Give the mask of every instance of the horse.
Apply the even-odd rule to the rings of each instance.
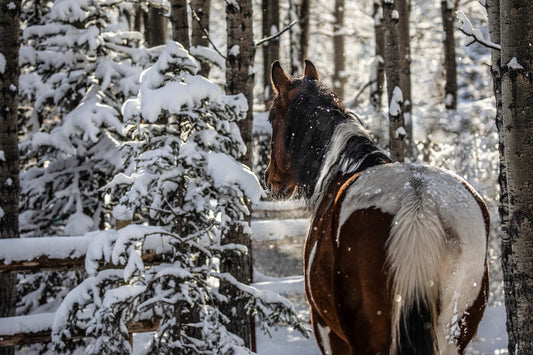
[[[288,198],[296,193],[306,200],[312,213],[311,222],[304,248],[304,273],[306,297],[311,309],[311,321],[317,343],[323,354],[462,354],[475,333],[486,307],[488,296],[488,277],[487,250],[489,227],[489,213],[481,196],[463,178],[442,169],[411,163],[393,162],[373,141],[369,133],[334,93],[320,81],[317,69],[310,60],[305,60],[303,77],[289,79],[277,60],[271,66],[271,80],[275,93],[269,114],[272,131],[269,164],[265,172],[265,184],[275,198]]]

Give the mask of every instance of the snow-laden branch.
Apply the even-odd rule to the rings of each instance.
[[[493,49],[497,50],[501,50],[501,46],[493,42],[489,39],[485,39],[482,33],[479,29],[474,28],[472,24],[468,18],[463,11],[459,10],[456,13],[458,19],[460,23],[459,30],[469,37],[472,41],[466,45],[470,45],[475,42],[479,43],[484,46]]]

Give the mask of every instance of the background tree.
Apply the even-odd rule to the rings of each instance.
[[[170,20],[172,28],[172,39],[183,45],[186,50],[189,50],[190,46],[189,33],[188,8],[187,4],[187,0],[170,0]]]
[[[10,1],[1,0],[0,5],[0,146],[0,238],[19,238],[19,194],[20,190],[19,173],[18,129],[17,122],[19,74],[18,53],[20,45],[19,37],[21,4],[20,0]],[[15,273],[0,274],[0,316],[4,317],[15,315],[16,303],[16,282],[17,278]],[[0,348],[0,354],[14,354],[14,347]]]
[[[301,0],[300,5],[300,26],[301,30],[300,35],[300,63],[303,63],[308,56],[308,52],[310,32],[310,16],[311,12],[310,10],[311,4],[311,0]]]
[[[385,80],[385,76],[384,59],[385,55],[383,21],[383,10],[381,0],[374,0],[373,9],[375,48],[374,60],[372,64],[371,71],[370,102],[376,112],[381,109],[382,101],[382,97]]]
[[[389,104],[388,106],[389,110],[388,114],[389,120],[389,146],[391,157],[396,161],[403,161],[405,156],[405,138],[406,136],[405,123],[403,115],[403,94],[401,89],[400,76],[400,46],[398,25],[399,17],[396,0],[382,0],[384,28],[385,48],[385,70],[387,85],[387,93]]]
[[[442,18],[444,33],[443,41],[445,62],[444,64],[446,76],[445,85],[445,107],[450,110],[455,110],[457,107],[457,71],[455,47],[455,27],[454,29],[455,10],[452,1],[448,0],[441,0],[441,6]]]
[[[412,159],[415,155],[413,150],[415,147],[413,140],[413,125],[411,111],[412,113],[411,76],[411,49],[410,22],[411,0],[397,0],[398,14],[399,49],[400,65],[400,87],[402,91],[403,101],[402,111],[405,123],[404,127],[406,132],[405,143],[405,153],[407,157]]]
[[[280,51],[279,38],[274,38],[262,46],[263,54],[263,77],[264,99],[267,109],[269,108],[269,104],[274,95],[270,80],[270,73],[272,61],[279,59]],[[279,0],[262,0],[262,33],[264,39],[275,34],[280,30]]]
[[[202,46],[203,47],[209,47],[209,25],[211,0],[191,0],[192,16],[193,18],[191,22],[191,46],[196,47]],[[208,60],[200,60],[201,64],[201,68],[199,74],[205,77],[209,76],[211,64]]]
[[[253,90],[254,76],[252,71],[255,52],[253,33],[252,0],[238,0],[226,3],[227,50],[226,63],[226,84],[225,88],[226,94],[231,95],[242,93],[246,96],[247,110],[246,118],[238,123],[240,132],[246,147],[246,152],[240,161],[248,166],[252,166],[252,148],[253,108]],[[242,255],[224,254],[221,261],[221,271],[230,273],[238,281],[248,285],[251,281],[251,243],[250,236],[243,228],[239,227],[223,239],[222,244],[243,244],[250,252]],[[246,346],[250,349],[252,340],[251,331],[251,318],[245,313],[246,303],[236,297],[236,290],[231,284],[223,283],[220,288],[222,292],[235,301],[230,308],[235,309],[233,321],[228,327],[231,332],[239,335],[245,342]]]
[[[165,15],[169,10],[163,5],[154,1],[154,2],[147,2],[147,9],[143,12],[144,34],[144,38],[148,47],[152,47],[165,44],[168,39],[168,19]]]
[[[533,322],[530,317],[533,310],[533,283],[530,277],[533,273],[533,257],[531,253],[533,246],[533,143],[531,139],[533,135],[533,92],[532,88],[533,68],[533,52],[530,47],[533,42],[533,6],[530,1],[523,0],[519,1],[500,0],[499,5],[499,19],[495,10],[498,6],[493,2],[488,3],[493,39],[497,39],[498,32],[495,26],[499,26],[501,53],[493,59],[493,65],[500,65],[499,70],[492,70],[495,77],[501,74],[501,124],[498,123],[503,151],[507,196],[503,203],[507,203],[508,211],[508,222],[504,219],[505,226],[502,241],[502,259],[503,267],[510,354],[528,354],[533,352],[531,337],[533,333]],[[495,81],[497,94],[499,83]]]
[[[345,57],[344,34],[344,10],[345,4],[344,0],[335,0],[335,9],[334,11],[335,21],[333,25],[333,44],[334,62],[333,87],[341,99],[344,99],[344,87],[346,79],[345,72]]]

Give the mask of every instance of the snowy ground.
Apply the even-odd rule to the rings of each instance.
[[[488,308],[479,327],[477,335],[466,350],[466,355],[507,354],[507,336],[505,328],[505,310],[503,306],[498,306]],[[258,355],[321,355],[313,336],[307,339],[298,332],[290,328],[280,328],[272,332],[272,338],[258,330],[257,335]],[[305,297],[297,297],[293,296],[289,297],[302,317],[309,319],[309,313],[305,301]],[[297,291],[295,286],[293,291]],[[301,285],[303,288],[303,280]]]

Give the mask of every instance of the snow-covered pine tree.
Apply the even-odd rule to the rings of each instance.
[[[87,270],[91,276],[69,294],[57,313],[53,331],[54,341],[59,348],[63,347],[71,332],[80,322],[85,323],[88,335],[96,337],[96,341],[90,349],[90,353],[128,353],[132,350],[128,341],[127,322],[147,318],[160,321],[150,346],[150,353],[213,354],[246,351],[243,341],[225,328],[233,316],[221,313],[221,303],[235,302],[218,293],[221,280],[233,284],[240,297],[245,298],[247,311],[260,319],[265,327],[283,321],[303,330],[291,304],[279,295],[262,292],[240,283],[231,275],[220,272],[219,261],[223,252],[247,253],[245,246],[222,242],[237,226],[250,233],[246,218],[250,214],[245,199],[257,200],[261,192],[255,174],[235,160],[244,153],[245,148],[235,121],[245,118],[248,105],[243,95],[228,96],[223,93],[219,86],[196,74],[200,67],[181,45],[171,41],[153,66],[142,73],[139,97],[127,101],[122,109],[126,120],[125,134],[127,141],[122,148],[124,162],[122,171],[106,186],[114,204],[114,216],[122,220],[133,219],[133,224],[117,231],[109,231],[94,243],[88,255]],[[142,262],[141,253],[155,249],[162,263],[148,267]],[[116,269],[98,270],[99,261],[125,266]]]
[[[40,20],[40,24],[26,27],[23,34],[23,46],[20,51],[20,61],[23,66],[23,74],[20,79],[20,104],[26,107],[27,116],[23,118],[26,138],[21,144],[21,236],[34,237],[50,235],[79,235],[104,226],[106,209],[101,188],[109,181],[120,164],[117,137],[122,128],[121,105],[127,98],[137,95],[140,74],[145,66],[155,60],[157,49],[151,52],[139,47],[141,34],[128,31],[123,19],[131,3],[96,0],[57,0]],[[81,274],[47,272],[30,275],[19,276],[18,289],[19,298],[17,314],[54,311],[65,294],[80,281]]]

